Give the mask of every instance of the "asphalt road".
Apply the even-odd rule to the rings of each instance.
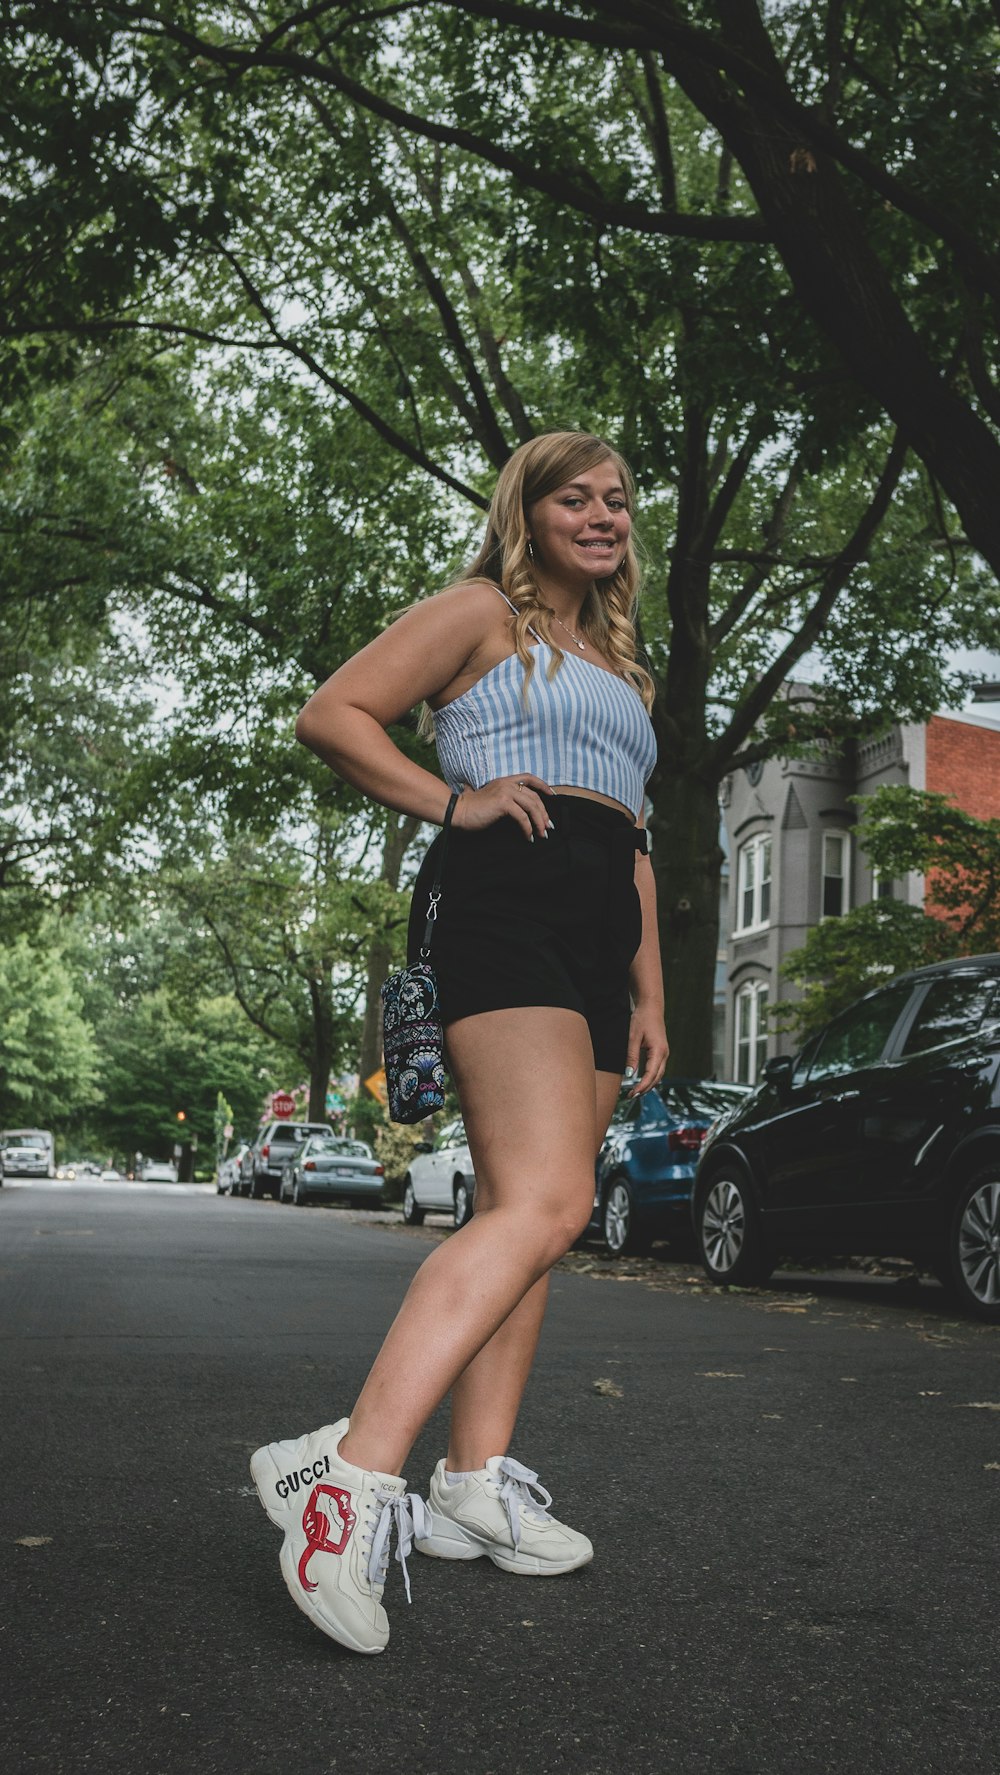
[[[324,1775],[324,1771],[488,1775],[572,1771],[582,1775],[839,1775],[839,1771],[997,1775],[997,1668],[1000,1332],[949,1319],[941,1293],[873,1279],[780,1281],[770,1293],[717,1295],[666,1264],[557,1273],[545,1337],[513,1453],[539,1471],[561,1513],[595,1540],[594,1564],[559,1580],[515,1579],[482,1562],[456,1567],[412,1555],[412,1608],[394,1563],[386,1596],[393,1636],[384,1656],[361,1660],[322,1637],[290,1604],[276,1568],[279,1539],[251,1491],[246,1459],[258,1443],[314,1427],[347,1411],[395,1304],[433,1236],[320,1209],[298,1211],[182,1190],[22,1187],[0,1191],[0,1374],[3,1432],[0,1756],[5,1775]],[[406,1477],[421,1490],[444,1444],[441,1413],[421,1437]]]

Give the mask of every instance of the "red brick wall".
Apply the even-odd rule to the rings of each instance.
[[[1000,818],[1000,730],[981,727],[954,719],[946,719],[935,716],[929,721],[926,731],[926,790],[950,796],[961,809],[977,818]]]

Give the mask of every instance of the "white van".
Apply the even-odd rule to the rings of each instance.
[[[0,1148],[2,1148],[4,1173],[9,1176],[22,1175],[55,1178],[54,1137],[50,1131],[29,1128],[0,1131]]]

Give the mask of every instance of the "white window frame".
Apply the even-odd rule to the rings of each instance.
[[[823,829],[822,840],[820,886],[820,923],[829,918],[842,916],[851,909],[851,880],[852,864],[851,835],[847,830],[831,827]],[[832,838],[840,839],[842,846],[842,872],[839,878],[843,884],[842,904],[839,913],[826,913],[825,908],[825,886],[828,878],[827,863],[827,841]],[[838,879],[831,875],[828,879]]]
[[[744,917],[744,903],[747,892],[752,896],[751,923],[736,922],[733,931],[733,936],[743,936],[768,929],[771,922],[771,901],[773,897],[773,839],[770,833],[765,832],[756,834],[739,847],[737,855],[736,884],[736,916],[738,921]],[[765,885],[768,889],[766,916],[762,911],[763,892]],[[762,862],[766,853],[768,873],[763,875]],[[748,875],[753,878],[748,885]]]
[[[743,983],[737,990],[734,1001],[734,1079],[736,1083],[755,1084],[761,1075],[767,1056],[768,1031],[766,1014],[769,1003],[769,985],[766,980],[754,979]],[[745,1034],[742,1026],[742,1013],[744,1004],[747,1008],[747,1028]],[[745,1056],[745,1070],[741,1067]]]

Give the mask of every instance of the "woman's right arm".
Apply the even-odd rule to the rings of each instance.
[[[495,617],[496,593],[483,585],[453,586],[410,609],[336,671],[307,702],[296,721],[295,736],[335,772],[378,803],[442,824],[450,796],[448,785],[402,753],[387,735],[386,728],[453,680],[475,652]],[[533,825],[544,831],[547,814],[535,790],[547,788],[542,779],[521,772],[521,780],[531,788],[518,792],[520,799],[515,809],[512,794],[499,783],[464,793],[456,809],[455,825],[487,825],[506,812],[513,812],[528,833]],[[458,818],[465,801],[478,803],[473,817]]]

